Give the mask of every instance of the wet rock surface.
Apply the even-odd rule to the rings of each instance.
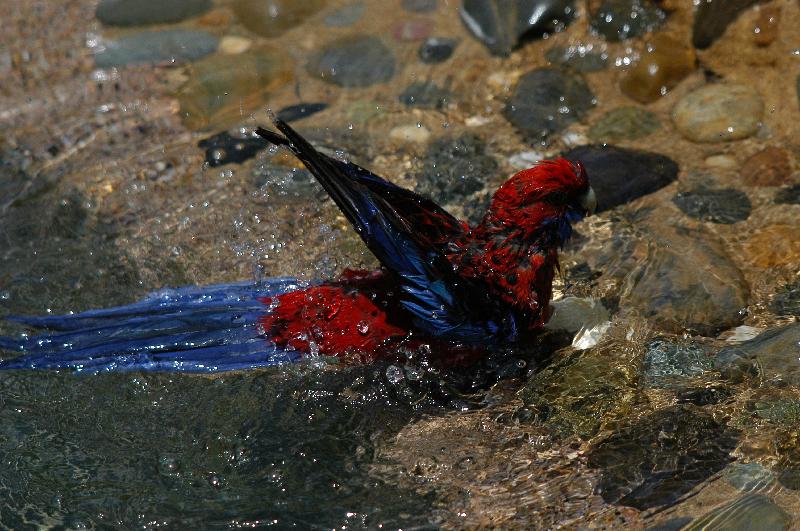
[[[139,64],[155,64],[165,62],[178,64],[198,59],[210,54],[218,48],[218,38],[207,32],[184,30],[158,30],[131,34],[106,43],[103,49],[94,56],[96,65],[101,68]]]
[[[583,78],[578,74],[554,68],[539,68],[524,74],[520,79],[504,111],[506,117],[521,133],[535,140],[544,139],[553,134],[582,119],[594,105],[594,96]]]
[[[576,45],[572,46],[555,46],[549,49],[545,54],[545,58],[550,62],[556,65],[572,69],[578,72],[594,72],[603,70],[608,67],[608,53],[598,49],[597,51],[593,45]]]
[[[237,18],[242,25],[253,33],[267,37],[278,37],[286,31],[298,25],[321,9],[324,4],[324,0],[305,0],[301,2],[295,2],[288,0],[233,0],[232,8]]]
[[[212,4],[211,0],[100,0],[96,10],[96,17],[104,24],[115,26],[137,26],[178,22],[188,18],[202,14],[210,8]]]
[[[369,36],[355,36],[343,38],[328,44],[309,62],[308,71],[312,76],[318,77],[327,82],[344,87],[364,87],[388,81],[394,76],[395,68],[395,61],[392,52],[377,37]]]
[[[763,373],[766,377],[773,378],[777,377],[794,385],[800,384],[800,360],[798,356],[800,341],[800,322],[766,330],[754,338],[741,344],[724,348],[718,353],[715,365],[730,378],[737,378],[743,375]]]
[[[702,410],[682,406],[660,411],[644,417],[633,425],[624,428],[608,437],[591,450],[588,457],[590,467],[601,469],[603,478],[599,486],[599,491],[606,500],[643,509],[653,507],[668,505],[695,486],[725,467],[731,460],[730,453],[737,444],[738,433]]]
[[[744,244],[743,251],[748,262],[764,268],[794,268],[800,259],[800,241],[796,237],[797,225],[783,224],[773,224],[762,228],[754,232]]]
[[[700,376],[713,369],[714,359],[710,354],[710,349],[701,343],[675,339],[663,338],[656,338],[645,347],[643,371],[646,384],[651,387],[671,387],[684,385],[689,378]]]
[[[620,87],[623,93],[641,103],[651,103],[664,96],[690,74],[694,71],[696,59],[694,51],[691,47],[666,35],[659,35],[655,36],[647,42],[640,58],[627,73],[620,83]]]
[[[639,36],[654,30],[663,24],[667,15],[650,0],[605,0],[592,16],[591,23],[592,28],[610,42],[616,42]]]
[[[754,462],[748,463],[734,463],[729,466],[723,477],[727,483],[741,491],[745,492],[762,489],[770,484],[774,479],[774,474],[759,463]]]
[[[701,88],[689,94],[679,101],[673,110],[672,117],[675,126],[682,135],[695,142],[719,142],[747,138],[757,132],[763,115],[764,105],[760,95],[751,87],[740,85],[713,84]]]
[[[492,54],[505,56],[527,39],[539,38],[546,33],[551,33],[569,24],[573,20],[575,10],[574,3],[569,0],[464,0],[460,9],[460,15],[467,28],[474,36],[485,44]]]
[[[608,112],[593,123],[589,131],[589,135],[593,140],[604,141],[612,141],[636,139],[650,135],[661,127],[660,121],[654,113],[638,107],[622,107]]]
[[[229,132],[225,131],[220,133],[199,141],[197,146],[205,150],[205,161],[212,167],[233,163],[239,164],[256,156],[258,152],[265,149],[270,145],[267,141],[260,137],[250,136],[232,136]]]
[[[589,145],[576,147],[562,155],[569,160],[583,162],[598,199],[598,212],[608,210],[654,192],[675,180],[678,175],[678,165],[666,156],[655,153],[635,150],[608,145]]]
[[[700,2],[695,13],[692,41],[695,48],[702,49],[708,48],[718,38],[724,33],[727,26],[737,18],[741,12],[753,5],[759,3],[764,0],[731,0],[723,2]]]
[[[693,191],[679,193],[673,197],[672,201],[688,216],[699,220],[722,224],[732,224],[746,220],[751,215],[751,202],[744,192],[732,188],[714,189],[701,188]]]
[[[786,316],[796,316],[800,317],[800,280],[799,280],[782,287],[773,297],[769,305],[769,309],[777,315]]]
[[[770,146],[756,153],[747,159],[742,166],[741,171],[741,175],[745,183],[751,186],[780,186],[789,182],[792,172],[792,167],[789,153],[784,149],[778,147]]]
[[[724,505],[693,521],[685,530],[722,530],[743,531],[757,528],[766,531],[780,531],[789,529],[791,522],[789,515],[767,497],[761,494],[748,494],[730,503]]]

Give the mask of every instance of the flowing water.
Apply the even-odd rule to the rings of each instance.
[[[6,0],[0,10],[0,315],[58,313],[132,302],[155,288],[287,275],[328,279],[345,267],[376,267],[376,262],[305,169],[285,153],[254,141],[248,132],[275,112],[329,153],[352,160],[391,180],[426,194],[468,220],[478,219],[492,191],[517,169],[560,154],[585,162],[602,210],[582,223],[562,257],[554,323],[534,344],[496,352],[471,367],[436,368],[425,352],[359,366],[319,358],[296,366],[212,376],[0,372],[0,527],[9,529],[204,528],[243,527],[368,529],[523,528],[791,529],[800,527],[800,129],[800,5],[796,0],[691,2],[687,0],[532,1],[380,0],[101,0]],[[0,336],[26,332],[0,321]]]

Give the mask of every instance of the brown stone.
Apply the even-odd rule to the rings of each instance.
[[[746,262],[762,268],[768,268],[786,266],[796,266],[800,261],[800,240],[798,236],[800,229],[797,225],[775,224],[766,227],[758,231],[744,245]]]
[[[789,183],[791,174],[791,164],[789,156],[786,150],[778,147],[770,146],[755,154],[746,160],[741,169],[741,175],[745,183],[750,186],[779,186]]]
[[[643,50],[641,58],[628,72],[622,80],[620,86],[623,93],[641,103],[650,103],[659,99],[686,77],[694,70],[696,58],[693,48],[664,34],[657,34],[649,41]]]
[[[759,46],[768,46],[777,39],[779,31],[778,28],[780,21],[781,9],[777,6],[769,6],[760,8],[758,17],[753,28],[753,41]]]

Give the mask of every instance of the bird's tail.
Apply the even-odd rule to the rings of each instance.
[[[276,278],[255,283],[249,282],[161,290],[151,293],[139,302],[128,305],[67,315],[34,317],[12,316],[5,319],[31,328],[44,329],[43,333],[15,338],[0,336],[0,349],[20,353],[15,357],[0,360],[0,370],[19,369],[72,369],[78,372],[92,373],[130,370],[188,372],[213,372],[246,369],[295,361],[301,357],[300,353],[279,347],[269,340],[259,324],[260,320],[271,311],[270,302],[276,296],[303,288],[304,284],[290,278]]]

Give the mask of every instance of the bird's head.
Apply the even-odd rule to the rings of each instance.
[[[596,207],[596,199],[595,194],[589,183],[584,166],[579,162],[571,162],[563,158],[550,161],[542,161],[532,168],[521,171],[513,176],[497,190],[482,225],[489,230],[514,231],[521,237],[543,246],[562,246],[571,235],[571,224],[594,212]]]

